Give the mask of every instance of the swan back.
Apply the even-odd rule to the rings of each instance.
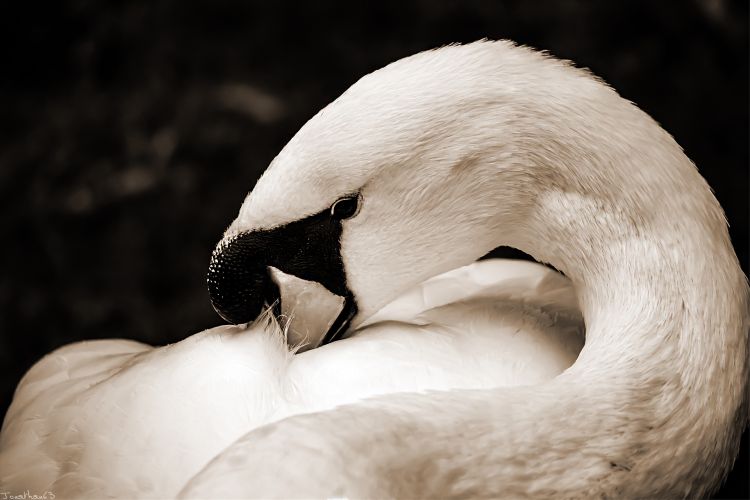
[[[53,492],[58,498],[97,498],[112,497],[171,498],[210,461],[248,431],[291,416],[330,409],[370,397],[400,392],[479,388],[537,383],[552,378],[573,363],[583,341],[583,323],[570,282],[551,270],[534,263],[510,261],[483,261],[434,278],[412,290],[382,310],[377,321],[344,340],[296,355],[270,314],[247,328],[221,327],[198,333],[176,344],[157,348],[126,340],[105,340],[73,344],[54,351],[36,364],[21,381],[0,433],[0,485],[7,491]],[[504,352],[500,360],[491,353]]]

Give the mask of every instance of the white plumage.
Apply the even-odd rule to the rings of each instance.
[[[133,341],[109,340],[76,343],[55,351],[36,364],[21,382],[3,426],[0,461],[2,484],[9,491],[51,491],[58,497],[166,498],[175,496],[186,482],[216,455],[249,430],[291,415],[329,409],[370,396],[394,392],[521,385],[549,380],[571,364],[583,344],[583,327],[570,282],[553,271],[532,263],[516,261],[484,261],[431,279],[388,306],[378,315],[380,323],[359,331],[351,338],[292,356],[277,325],[268,316],[249,328],[219,327],[195,335],[175,345],[153,348]]]
[[[202,497],[404,497],[701,497],[712,491],[731,465],[748,415],[748,329],[750,318],[748,287],[730,243],[723,214],[710,189],[672,138],[644,113],[585,71],[508,42],[481,42],[426,52],[397,62],[367,76],[309,121],[280,153],[246,200],[226,236],[275,227],[324,211],[342,196],[357,192],[363,201],[357,216],[343,222],[340,244],[347,285],[359,307],[351,326],[364,327],[355,338],[292,357],[263,322],[246,332],[227,327],[206,331],[174,346],[156,349],[128,342],[98,342],[66,348],[37,364],[22,383],[3,428],[0,467],[4,488],[52,487],[73,495],[140,495]],[[575,300],[563,279],[526,263],[509,290],[527,298],[522,307],[498,290],[463,301],[451,295],[444,306],[421,314],[420,295],[406,292],[428,278],[469,263],[501,244],[516,247],[563,271],[575,284]],[[405,304],[389,312],[400,324],[367,320],[406,291]],[[576,299],[586,325],[586,343],[573,365],[556,376],[577,355],[580,327]],[[322,410],[374,394],[385,394],[353,405],[283,418],[294,413]],[[422,394],[398,392],[431,389],[450,389]],[[452,287],[436,286],[437,296]]]

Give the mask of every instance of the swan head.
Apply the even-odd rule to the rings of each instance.
[[[615,92],[585,72],[540,53],[505,42],[478,42],[469,45],[444,47],[405,58],[362,78],[305,124],[276,157],[247,198],[214,254],[209,272],[209,290],[215,309],[227,320],[237,324],[254,319],[265,305],[284,304],[285,292],[268,268],[323,286],[319,288],[343,298],[343,308],[333,322],[322,322],[296,313],[296,322],[326,325],[325,341],[330,341],[350,327],[356,327],[405,290],[434,275],[473,261],[499,245],[510,245],[524,250],[540,200],[551,188],[568,194],[583,191],[594,176],[615,175],[594,169],[584,178],[569,183],[560,171],[596,156],[596,148],[581,145],[595,142],[602,126],[615,136],[623,106],[630,108]],[[609,105],[611,109],[593,125],[584,119]],[[617,154],[617,144],[608,143],[606,155]]]

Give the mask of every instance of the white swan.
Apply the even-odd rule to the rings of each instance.
[[[587,73],[533,51],[503,42],[484,42],[423,53],[395,63],[364,78],[305,125],[279,155],[244,204],[213,261],[212,300],[228,319],[240,319],[263,308],[261,297],[277,293],[264,265],[319,282],[347,300],[344,311],[330,329],[329,337],[358,326],[388,302],[429,277],[467,263],[500,244],[515,246],[564,271],[573,281],[586,325],[586,344],[573,366],[552,380],[532,386],[507,388],[457,390],[425,394],[392,394],[330,411],[294,416],[248,433],[222,452],[181,490],[184,497],[485,497],[703,496],[712,490],[732,463],[747,416],[749,291],[729,241],[721,209],[701,177],[670,136],[643,113]],[[142,366],[158,385],[150,399],[137,392],[87,399],[97,388],[60,395],[71,413],[91,404],[88,415],[115,414],[123,402],[175,401],[174,415],[190,414],[190,403],[165,397],[169,389],[184,388],[197,368],[189,362],[219,344],[214,360],[233,359],[226,327],[138,357],[135,370],[121,369],[122,378]],[[103,493],[125,468],[109,453],[106,464],[98,452],[134,443],[76,425],[39,437],[45,451],[73,457],[63,465],[53,459],[45,472],[72,493]],[[3,426],[0,461],[4,484],[20,486],[41,476],[25,475],[12,459],[28,452],[26,433],[50,407],[33,381],[67,376],[63,368],[44,362],[26,376]],[[242,425],[194,422],[186,446],[155,455],[193,468],[256,422],[252,413]],[[172,478],[167,491],[160,476],[178,469],[156,459],[124,479],[120,492],[173,493],[180,481]],[[212,366],[208,380],[229,382],[195,390],[222,405],[247,374],[230,361],[227,368]],[[299,355],[357,352],[356,337]],[[360,368],[333,356],[327,362],[345,370],[325,382],[327,387]],[[191,455],[190,445],[215,438],[222,445]],[[82,445],[81,435],[120,440]],[[257,373],[278,381],[276,364]],[[172,372],[163,365],[179,371],[161,388],[159,375]],[[239,342],[261,342],[262,335],[237,335]],[[154,434],[167,447],[175,447],[174,436]],[[97,488],[92,470],[110,472]],[[142,455],[160,450],[152,444],[133,451]],[[168,413],[156,403],[152,421]],[[390,390],[408,389],[398,376]],[[118,422],[137,416],[124,408]],[[372,335],[371,346],[388,346]],[[208,350],[194,344],[209,338]],[[108,359],[122,368],[115,352]]]
[[[563,271],[574,282],[587,328],[586,343],[576,363],[553,381],[531,387],[390,396],[320,414],[297,416],[248,434],[220,456],[184,490],[185,495],[404,497],[653,497],[704,496],[714,488],[732,464],[748,413],[748,286],[729,241],[724,216],[708,186],[674,140],[647,115],[586,72],[533,51],[503,42],[485,42],[422,53],[392,64],[360,80],[305,125],[277,157],[247,199],[218,252],[225,265],[248,253],[288,272],[316,280],[349,299],[354,327],[407,287],[437,273],[471,261],[498,245],[514,246]],[[233,280],[218,273],[215,301],[228,318],[240,318],[252,308],[233,307],[232,298],[243,295]],[[340,248],[316,242],[327,206],[341,221]],[[344,270],[316,255],[314,272],[294,258],[302,246],[314,255],[318,249],[337,248]],[[281,258],[264,255],[260,245],[272,245],[283,240]],[[261,273],[246,266],[241,268],[261,284]],[[234,290],[229,299],[220,292]]]

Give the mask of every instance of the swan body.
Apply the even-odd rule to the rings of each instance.
[[[384,308],[371,323],[344,340],[293,356],[278,325],[269,318],[247,327],[219,327],[199,333],[176,344],[157,348],[126,340],[105,340],[75,343],[57,350],[36,364],[22,380],[4,423],[0,443],[0,479],[5,491],[53,492],[58,498],[174,498],[187,481],[225,448],[248,431],[292,415],[325,410],[371,396],[396,392],[523,385],[549,380],[572,364],[583,344],[583,325],[570,282],[553,271],[530,262],[492,260],[479,262],[428,280]]]
[[[365,77],[309,121],[281,151],[244,202],[215,253],[208,279],[213,304],[225,318],[245,318],[275,293],[267,275],[267,266],[319,284],[344,299],[344,311],[331,326],[332,335],[365,327],[357,348],[353,342],[323,346],[310,353],[363,351],[374,363],[349,364],[336,358],[322,368],[310,365],[297,378],[325,376],[327,392],[344,380],[338,367],[363,374],[355,386],[367,388],[368,370],[384,367],[400,374],[384,393],[360,402],[329,409],[324,405],[251,429],[221,451],[180,490],[180,497],[352,498],[485,497],[498,498],[705,497],[717,486],[732,464],[748,414],[750,295],[729,239],[722,210],[703,179],[675,141],[648,116],[589,73],[541,53],[506,42],[482,42],[425,52],[396,62]],[[419,323],[389,333],[387,324],[369,322],[383,307],[426,279],[469,263],[500,245],[513,246],[562,271],[571,279],[586,328],[586,342],[574,364],[552,379],[515,387],[486,386],[405,387],[399,365],[388,365],[388,341],[419,331]],[[15,448],[19,434],[12,419],[3,433],[3,450]],[[483,352],[500,358],[503,346],[478,343]],[[72,412],[86,402],[81,399],[68,402]],[[79,469],[80,456],[62,470]],[[402,391],[428,388],[444,389],[427,393]],[[204,334],[210,339],[230,330]],[[145,356],[166,356],[166,349]]]

